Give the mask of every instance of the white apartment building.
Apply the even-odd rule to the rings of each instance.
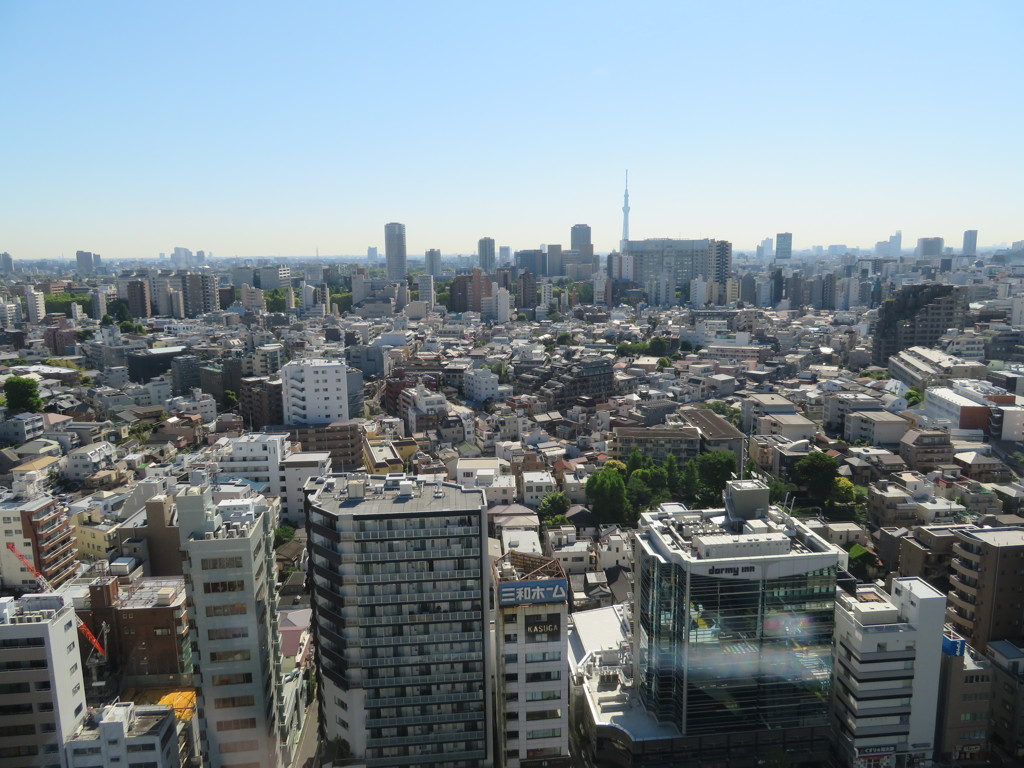
[[[509,473],[509,465],[507,461],[495,458],[464,458],[456,460],[453,479],[464,488],[475,488],[483,490],[488,506],[513,504],[517,495],[517,486],[515,477]]]
[[[110,442],[101,441],[76,448],[68,453],[65,472],[68,479],[79,482],[83,481],[92,474],[113,464],[116,457],[116,449]]]
[[[265,313],[267,309],[265,297],[262,290],[246,283],[242,285],[240,301],[243,307],[249,312],[256,314],[260,314]]]
[[[194,658],[200,720],[200,743],[204,766],[226,768],[245,765],[254,768],[279,768],[289,764],[293,737],[297,737],[298,724],[285,721],[280,667],[276,663],[280,656],[280,636],[277,628],[275,563],[271,537],[278,524],[277,509],[262,498],[225,500],[214,507],[211,486],[204,482],[181,490],[176,497],[189,615],[193,622]]]
[[[524,765],[569,765],[569,747],[568,628],[568,581],[558,562],[545,557],[510,551],[494,563],[494,575],[498,596],[496,618],[497,700],[498,746],[504,768],[519,768]]]
[[[331,460],[329,452],[295,452],[290,449],[292,445],[285,434],[251,433],[233,438],[224,438],[215,446],[214,455],[220,476],[242,478],[267,485],[267,493],[280,499],[282,518],[291,525],[302,525],[304,518],[304,502],[302,489],[309,478],[329,474],[331,470]]]
[[[77,625],[71,600],[53,593],[24,595],[20,598],[0,597],[0,679],[4,692],[0,699],[0,711],[3,726],[0,730],[0,766],[11,768],[26,766],[62,766],[63,745],[84,719],[86,703]]]
[[[861,766],[867,757],[879,765],[929,764],[935,735],[946,597],[918,577],[894,578],[890,594],[870,584],[858,584],[854,595],[839,589],[836,602],[831,713],[837,743],[846,766]]]
[[[548,470],[522,472],[523,504],[534,509],[538,507],[544,497],[558,490],[556,482]]]
[[[171,398],[164,403],[171,414],[198,414],[205,424],[215,420],[217,415],[217,402],[212,396],[197,389],[193,389],[190,397],[182,396]]]
[[[877,447],[898,447],[899,443],[903,436],[910,428],[910,422],[897,414],[886,411],[858,411],[846,414],[844,425],[844,439],[849,443],[864,442]]]
[[[452,768],[486,768],[494,760],[490,622],[491,567],[487,546],[486,504],[482,493],[449,483],[424,483],[401,475],[334,475],[309,481],[309,523],[314,632],[320,688],[320,739],[326,741],[344,740],[354,761],[375,768],[419,765]]]
[[[463,375],[463,393],[466,399],[475,403],[483,403],[488,400],[497,400],[499,392],[499,377],[488,368],[474,368],[466,371]]]
[[[40,325],[46,315],[45,304],[45,298],[44,294],[32,288],[26,288],[25,293],[25,298],[29,323],[33,325]]]
[[[131,702],[119,702],[100,709],[93,720],[84,722],[72,736],[65,749],[67,768],[94,768],[98,765],[157,768],[177,768],[181,765],[174,709],[164,706],[138,706]]]
[[[280,369],[279,374],[282,380],[283,413],[285,424],[304,424],[348,420],[349,416],[348,399],[348,367],[343,360],[323,359],[292,360]]]

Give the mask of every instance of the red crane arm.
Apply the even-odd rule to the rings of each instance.
[[[7,547],[21,562],[34,577],[42,588],[48,591],[54,591],[52,587],[38,569],[18,550],[13,542],[8,542]],[[79,631],[102,656],[106,658],[106,652],[102,645],[80,617],[75,613],[75,618]]]

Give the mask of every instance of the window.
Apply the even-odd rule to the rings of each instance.
[[[254,695],[244,695],[240,696],[217,698],[214,701],[214,707],[218,709],[221,708],[253,706],[255,702]]]
[[[234,568],[239,568],[243,567],[243,558],[240,556],[230,557],[206,558],[201,559],[201,568],[205,570]]]
[[[242,718],[238,719],[217,721],[216,728],[217,732],[246,729],[251,729],[256,727],[256,718]]]
[[[230,685],[237,684],[247,684],[252,682],[253,678],[252,673],[234,673],[232,674],[218,674],[212,676],[212,681],[214,686]]]
[[[225,581],[207,582],[203,584],[204,593],[209,594],[213,594],[231,592],[240,592],[245,591],[245,582],[242,580],[233,580],[229,581]]]
[[[232,650],[210,653],[210,660],[212,663],[227,662],[250,661],[251,657],[251,652],[247,649]]]
[[[243,615],[247,613],[247,609],[246,604],[238,603],[233,604],[215,605],[206,607],[206,616],[211,617],[235,615]]]
[[[229,627],[225,628],[213,628],[208,630],[208,639],[212,641],[217,640],[236,639],[247,638],[249,633],[247,627]]]

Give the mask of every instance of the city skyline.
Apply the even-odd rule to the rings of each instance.
[[[573,223],[589,223],[597,252],[613,251],[620,237],[624,170],[630,169],[631,238],[718,238],[745,250],[777,232],[794,232],[794,249],[839,243],[866,248],[899,229],[910,246],[919,237],[941,236],[956,247],[964,230],[978,229],[981,248],[1024,238],[1016,229],[1016,179],[1024,165],[1014,129],[1024,108],[1010,98],[1023,58],[1013,36],[1024,16],[1019,4],[993,2],[963,7],[952,3],[867,4],[844,8],[792,2],[734,13],[728,8],[652,4],[623,14],[617,5],[537,6],[538,13],[466,5],[443,14],[410,5],[397,17],[383,9],[316,4],[284,12],[233,4],[166,8],[124,5],[120,13],[97,14],[77,5],[7,4],[0,15],[9,34],[1,54],[8,119],[0,130],[6,146],[19,148],[6,158],[0,250],[20,259],[54,258],[87,248],[110,258],[149,258],[179,242],[224,256],[359,255],[371,245],[383,249],[382,225],[392,220],[406,224],[413,258],[430,248],[469,254],[484,235],[517,249],[567,242]],[[954,97],[978,112],[956,121],[942,117]],[[968,56],[945,54],[941,40],[975,41]],[[488,47],[466,46],[487,30]],[[680,30],[702,29],[679,46]]]

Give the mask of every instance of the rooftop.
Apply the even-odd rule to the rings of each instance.
[[[391,514],[407,515],[434,512],[477,512],[487,507],[483,490],[465,489],[453,483],[420,480],[403,474],[379,475],[334,474],[310,479],[305,488],[312,490],[311,501],[324,511],[333,514],[353,514],[377,516]]]

